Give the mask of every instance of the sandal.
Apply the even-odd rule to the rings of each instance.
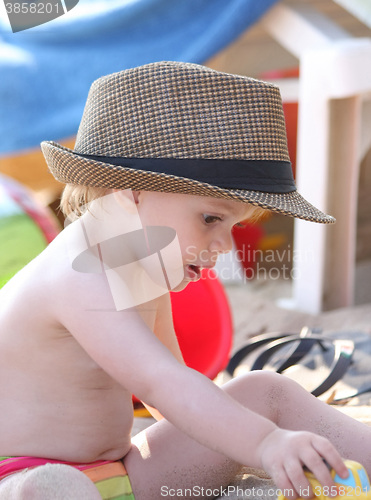
[[[352,361],[352,357],[355,350],[354,341],[345,339],[333,339],[329,337],[322,336],[320,330],[315,330],[304,326],[299,335],[290,333],[280,333],[264,334],[254,337],[250,340],[239,350],[233,355],[228,364],[226,370],[231,376],[235,376],[236,369],[248,356],[258,349],[260,350],[253,363],[250,370],[262,370],[267,364],[275,353],[284,347],[295,342],[297,345],[284,355],[284,359],[280,363],[274,370],[278,373],[282,373],[288,368],[299,363],[312,349],[315,345],[319,346],[323,352],[328,350],[327,344],[331,344],[334,349],[334,355],[327,378],[311,392],[314,396],[319,396],[326,392],[339,380],[343,377]],[[359,392],[351,397],[353,397],[361,393]]]

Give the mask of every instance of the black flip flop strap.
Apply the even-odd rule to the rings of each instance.
[[[348,368],[351,361],[354,350],[354,343],[349,340],[335,340],[312,334],[308,337],[292,336],[289,338],[284,338],[278,339],[270,343],[264,351],[257,358],[252,366],[251,371],[263,369],[265,365],[275,352],[283,346],[293,342],[298,341],[301,343],[308,343],[312,347],[315,342],[320,341],[318,342],[326,341],[332,343],[335,347],[335,353],[328,377],[316,388],[312,392],[313,396],[318,396],[322,394],[332,387],[345,373]]]
[[[299,342],[299,346],[295,349],[295,360],[300,359],[306,355],[314,344],[315,345],[319,341],[327,340],[321,335],[316,335],[312,334],[307,337],[303,337],[296,335],[292,335],[288,338],[286,337],[277,339],[269,343],[267,347],[258,355],[253,364],[250,371],[256,370],[260,370],[264,368],[264,367],[271,358],[275,352],[276,352],[284,346],[290,344],[294,342]],[[290,363],[284,363],[288,365],[287,367],[291,366],[296,363],[290,361]],[[305,347],[303,349],[299,351],[301,347]],[[279,368],[282,370],[282,364]]]
[[[337,381],[341,379],[346,372],[351,362],[355,347],[353,341],[347,340],[334,340],[333,343],[335,347],[335,353],[333,362],[330,368],[330,372],[327,378],[314,390],[312,392],[313,396],[318,396],[324,393],[332,387]]]
[[[275,340],[281,339],[294,334],[290,333],[280,333],[273,333],[263,334],[259,335],[257,339],[254,338],[248,342],[233,355],[228,364],[226,368],[227,373],[233,376],[235,370],[245,358],[255,350],[262,346]]]
[[[286,333],[278,332],[276,333],[272,333],[262,334],[256,337],[254,337],[250,340],[232,356],[226,368],[227,373],[233,376],[236,369],[245,358],[255,350],[270,342],[292,336],[298,336],[293,333]],[[287,360],[276,370],[280,373],[285,369],[300,361],[305,354],[309,352],[311,345],[304,343],[299,343],[299,345],[289,354]],[[313,334],[313,330],[305,326],[301,331],[299,337],[305,338]],[[315,333],[320,333],[317,329]]]
[[[304,356],[309,353],[313,346],[317,344],[324,350],[326,350],[321,341],[316,341],[312,343],[305,340],[302,343],[301,339],[298,344],[291,349],[287,354],[286,358],[276,369],[277,373],[281,373],[285,370],[294,365],[299,363]],[[305,339],[309,337],[313,336],[313,334],[321,334],[323,330],[317,329],[312,329],[308,327],[303,327],[300,332],[299,337]]]

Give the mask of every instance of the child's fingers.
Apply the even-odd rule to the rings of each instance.
[[[290,479],[290,472],[286,470],[284,466],[276,469],[274,474],[270,473],[271,476],[276,485],[279,490],[283,494],[285,499],[290,500],[295,500],[300,496],[300,492],[295,490],[296,489],[293,483]]]
[[[340,456],[331,443],[324,439],[317,437],[313,439],[311,448],[305,450],[301,455],[301,459],[306,466],[313,474],[322,487],[316,487],[315,495],[318,495],[323,487],[323,493],[325,497],[337,496],[337,489],[335,484],[331,475],[331,467],[342,477],[347,477],[348,471]]]
[[[335,471],[340,477],[345,479],[349,473],[347,468],[342,458],[338,452],[333,446],[330,442],[322,438],[320,438],[315,440],[313,444],[314,449],[325,459],[328,465],[326,468],[329,469],[329,467],[335,470]]]
[[[291,497],[287,496],[287,498],[295,498],[299,497],[306,498],[313,498],[314,494],[310,483],[305,475],[305,474],[303,469],[297,461],[291,463],[293,464],[287,463],[285,466],[285,470],[289,480],[292,486],[291,487],[294,494]]]
[[[332,478],[330,470],[327,464],[341,477],[346,478],[349,473],[341,457],[332,444],[326,438],[307,432],[293,432],[280,430],[274,432],[270,439],[265,441],[264,457],[262,463],[280,489],[286,489],[286,497],[292,499],[299,497],[310,498],[319,493],[318,488],[314,491],[303,469],[303,465],[309,469],[325,491],[329,492],[328,496],[335,496],[337,492],[336,486]],[[284,454],[278,454],[277,449],[285,450]]]
[[[326,496],[332,496],[336,494],[335,484],[333,481],[330,470],[327,465],[323,460],[320,455],[313,450],[312,453],[307,453],[305,458],[303,456],[303,462],[305,463],[306,467],[313,475],[321,485],[321,488],[317,487],[314,493],[318,495],[319,491],[318,490],[322,488],[326,491],[334,493],[332,494],[326,494]]]
[[[279,490],[283,495],[286,500],[294,500],[298,498],[312,498],[314,495],[312,488],[304,472],[299,459],[292,457],[292,458],[281,461],[273,466],[269,473]]]

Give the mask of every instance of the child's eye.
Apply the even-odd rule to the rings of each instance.
[[[245,228],[246,226],[245,224],[241,223],[237,223],[233,226],[236,228]]]
[[[203,216],[206,224],[212,224],[218,221],[221,221],[222,219],[220,217],[211,215],[204,214]]]

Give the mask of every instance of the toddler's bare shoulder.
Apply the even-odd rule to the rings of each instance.
[[[42,265],[47,270],[48,280],[48,288],[53,296],[57,308],[64,308],[86,310],[99,307],[112,308],[113,302],[105,273],[99,262],[92,268],[88,261],[85,267],[80,265],[76,258],[83,252],[79,250],[72,232],[65,229],[58,237],[58,241],[53,241],[47,250]],[[85,254],[85,260],[93,259],[95,257]]]

